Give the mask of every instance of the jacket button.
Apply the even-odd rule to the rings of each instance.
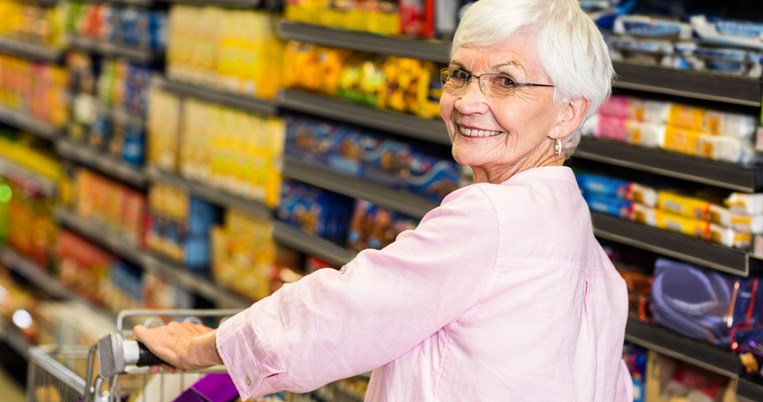
[[[246,385],[250,387],[252,386],[252,382],[250,378],[247,376],[245,381]]]

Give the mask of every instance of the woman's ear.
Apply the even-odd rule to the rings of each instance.
[[[562,105],[560,109],[558,122],[555,128],[554,136],[551,138],[562,138],[572,133],[581,123],[587,112],[590,103],[588,99],[584,98],[575,98],[577,99],[566,100]]]

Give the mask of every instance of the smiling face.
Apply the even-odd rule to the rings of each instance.
[[[504,97],[486,96],[480,88],[477,78],[473,77],[470,84],[463,91],[444,90],[440,103],[441,115],[446,124],[452,144],[452,154],[457,162],[472,167],[475,182],[501,183],[517,172],[540,166],[562,165],[565,157],[554,154],[554,141],[569,134],[577,125],[570,128],[566,121],[575,116],[570,102],[554,102],[553,87],[520,86],[511,94]],[[533,33],[519,32],[497,46],[488,48],[460,47],[452,57],[449,67],[461,69],[473,74],[500,73],[511,77],[514,81],[542,84],[552,84],[538,60],[534,47],[536,42]]]

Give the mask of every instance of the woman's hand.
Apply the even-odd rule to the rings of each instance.
[[[224,363],[217,352],[215,333],[213,329],[202,325],[190,322],[172,322],[167,325],[154,328],[148,328],[142,325],[138,325],[133,328],[133,337],[144,344],[148,349],[167,364],[171,372],[175,369],[186,370],[197,370]],[[157,372],[159,367],[153,367],[152,371]]]

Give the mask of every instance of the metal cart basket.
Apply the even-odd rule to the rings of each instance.
[[[184,390],[206,373],[224,371],[224,366],[218,366],[205,371],[152,374],[148,368],[117,362],[116,367],[110,366],[114,359],[101,359],[98,355],[116,353],[120,351],[104,350],[115,346],[121,348],[121,342],[113,343],[100,341],[91,346],[50,346],[31,347],[29,351],[29,364],[27,382],[27,402],[148,402],[169,400]],[[240,310],[224,310],[174,309],[172,310],[124,310],[117,316],[117,331],[107,337],[123,337],[130,340],[131,327],[139,323],[149,327],[166,324],[171,321],[193,320],[215,328],[224,319],[238,312]]]

